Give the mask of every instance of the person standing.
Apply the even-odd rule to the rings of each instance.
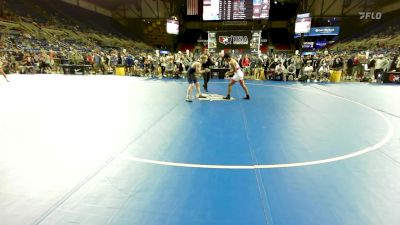
[[[252,74],[253,74],[255,80],[260,80],[262,72],[261,73],[263,66],[263,60],[261,56],[262,55],[255,55],[253,61],[255,62],[251,65],[253,66],[253,70]]]
[[[388,65],[389,64],[387,59],[384,58],[383,54],[381,54],[377,57],[379,58],[376,60],[374,73],[375,75],[375,80],[380,81],[382,78],[383,74],[385,71]]]
[[[300,55],[296,55],[294,61],[296,69],[296,74],[295,78],[298,79],[301,74],[300,75],[301,70],[303,67],[303,60],[301,56]]]
[[[228,62],[229,66],[231,70],[226,72],[226,76],[234,75],[233,76],[228,86],[228,92],[226,97],[223,98],[229,100],[230,98],[230,94],[232,90],[232,86],[237,82],[239,82],[245,92],[246,96],[244,99],[249,100],[250,98],[249,92],[244,80],[244,76],[243,72],[240,67],[237,61],[231,57],[231,55],[227,53],[225,53],[224,56],[225,61]]]
[[[214,64],[211,58],[211,56],[208,49],[205,49],[203,54],[207,56],[207,60],[202,65],[202,66],[204,69],[208,69],[209,72],[204,73],[203,76],[204,82],[203,87],[205,92],[208,92],[208,83],[211,77],[211,73],[209,68]]]
[[[348,60],[347,58],[346,69],[346,73],[345,80],[351,80],[351,78],[353,75],[354,59],[354,57],[353,56],[349,56]]]
[[[196,77],[196,74],[203,74],[209,72],[209,69],[207,69],[201,70],[203,62],[204,63],[205,63],[208,57],[207,55],[201,55],[200,57],[200,61],[197,61],[192,64],[189,68],[187,72],[187,78],[189,85],[187,89],[186,101],[188,102],[192,102],[192,94],[194,86],[196,86],[196,88],[198,95],[199,98],[204,98],[206,97],[202,95],[200,90],[200,86],[198,81]]]
[[[4,59],[0,58],[0,72],[6,80],[8,82],[10,82],[7,77],[3,69],[3,60]]]
[[[164,73],[165,75],[166,65],[166,58],[165,56],[161,56],[159,62],[160,60],[161,73],[161,77],[165,77]]]
[[[250,70],[251,62],[249,57],[246,53],[240,61],[242,67],[244,72],[244,76],[251,76],[251,68]]]

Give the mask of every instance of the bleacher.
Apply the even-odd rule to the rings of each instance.
[[[390,48],[397,48],[400,44],[400,26],[398,22],[400,19],[400,11],[395,11],[384,15],[381,20],[375,20],[369,21],[359,27],[353,28],[353,34],[348,34],[337,43],[331,47],[337,50],[369,49]]]
[[[71,28],[77,28],[84,31],[94,31],[106,34],[110,34],[120,37],[128,37],[132,38],[128,32],[124,32],[124,28],[110,17],[104,16],[67,3],[59,2],[55,4],[50,0],[38,0],[34,1],[16,0],[11,1],[6,1],[6,7],[16,15],[23,17],[34,18],[34,21],[39,24],[48,26],[51,25],[62,25]]]

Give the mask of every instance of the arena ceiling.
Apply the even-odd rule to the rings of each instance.
[[[270,0],[272,8],[276,3],[280,4],[284,3],[300,5],[298,12],[311,12],[313,17],[342,17],[358,15],[359,12],[372,11],[380,11],[384,13],[395,10],[400,9],[400,1],[396,0],[315,0]],[[83,6],[85,2],[101,7],[109,11],[109,14],[113,16],[128,18],[167,18],[182,11],[180,8],[185,8],[186,0],[61,0],[64,1]],[[288,12],[281,6],[279,10],[271,11],[271,14],[279,15]]]
[[[206,23],[201,23],[201,16],[195,17],[186,16],[186,0],[60,0],[112,17],[127,26],[131,26],[134,32],[138,32],[148,44],[165,46],[171,41],[165,30],[165,20],[173,16],[178,16],[181,20],[186,22],[186,28],[191,29],[202,29]],[[400,9],[400,0],[270,0],[271,4],[269,27],[273,27],[274,23],[286,21],[288,23],[297,13],[306,12],[310,12],[313,18],[326,18],[333,17],[342,18],[359,16],[359,12],[380,12],[384,13]],[[202,11],[200,4],[199,9],[201,15]]]
[[[157,4],[160,6],[166,5],[170,5],[172,4],[177,6],[180,3],[184,1],[182,0],[83,0],[92,3],[110,10],[118,10],[124,7],[131,6],[137,8],[142,8],[143,6],[147,6],[153,9],[154,10],[156,10]],[[161,8],[162,10],[162,7],[158,7]]]
[[[358,16],[360,12],[380,12],[385,13],[390,12],[396,10],[400,8],[400,1],[396,0],[340,0],[342,1],[334,0],[302,0],[301,12],[310,12],[313,17],[345,17]]]
[[[135,0],[85,0],[87,1],[102,7],[112,10],[117,8],[120,6],[125,5],[134,4],[139,1]]]

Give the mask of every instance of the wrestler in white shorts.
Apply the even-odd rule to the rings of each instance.
[[[237,82],[244,79],[244,74],[242,70],[236,70],[236,71],[231,79]]]

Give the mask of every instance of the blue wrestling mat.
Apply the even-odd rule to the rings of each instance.
[[[0,188],[1,224],[10,225],[28,224],[53,225],[81,224],[86,225],[322,225],[400,225],[400,216],[395,209],[400,207],[400,90],[399,86],[356,83],[337,84],[254,81],[246,81],[252,100],[243,100],[244,92],[239,84],[235,84],[231,96],[235,99],[230,101],[218,101],[226,95],[228,80],[211,80],[206,100],[195,99],[191,104],[185,101],[187,83],[183,80],[161,80],[114,76],[13,75],[10,83],[0,82]]]

